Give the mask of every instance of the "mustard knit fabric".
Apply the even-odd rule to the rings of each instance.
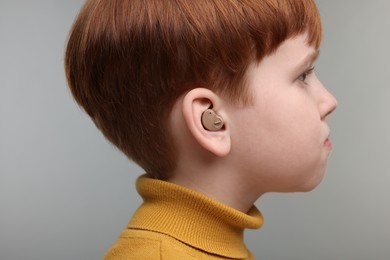
[[[247,214],[229,207],[206,196],[175,184],[142,176],[137,181],[137,190],[142,197],[144,201],[116,242],[105,255],[104,260],[122,260],[126,259],[139,260],[158,260],[217,259],[254,259],[243,242],[243,234],[245,228],[255,229],[260,227],[263,223],[262,215],[254,205]]]

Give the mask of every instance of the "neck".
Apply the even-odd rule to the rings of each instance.
[[[192,170],[188,168],[184,171],[176,171],[170,176],[172,176],[168,181],[195,191],[205,195],[244,213],[248,212],[255,202],[262,194],[258,191],[258,187],[252,187],[251,182],[244,179],[242,174],[234,174],[233,172],[226,170],[219,171],[210,165],[205,169]]]
[[[243,239],[244,230],[248,228],[252,229],[259,228],[263,223],[263,219],[261,214],[256,207],[252,207],[247,214],[240,212],[201,194],[174,184],[154,179],[140,177],[137,181],[137,190],[142,197],[144,202],[140,208],[136,211],[128,226],[129,229],[152,231],[167,235],[195,248],[211,254],[225,258],[234,259],[253,259],[248,257],[248,252]]]

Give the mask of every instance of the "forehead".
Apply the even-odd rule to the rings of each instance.
[[[246,76],[247,83],[249,84],[250,88],[254,86],[268,86],[281,83],[285,84],[289,82],[311,67],[319,54],[319,50],[307,43],[307,38],[305,34],[302,34],[286,40],[272,53],[266,56],[258,63],[254,62],[248,68]]]
[[[319,55],[319,49],[317,49],[313,46],[309,45],[307,39],[307,34],[299,34],[298,36],[285,40],[274,52],[269,55],[265,56],[257,66],[263,70],[266,70],[272,68],[277,68],[294,67],[307,65],[312,63],[316,60]]]

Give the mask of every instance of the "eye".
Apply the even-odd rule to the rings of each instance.
[[[298,77],[298,80],[303,81],[301,82],[306,83],[306,80],[309,75],[313,72],[315,68],[313,67],[303,73]]]

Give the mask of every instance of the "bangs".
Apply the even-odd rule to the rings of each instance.
[[[322,40],[322,28],[320,15],[318,10],[316,6],[312,0],[304,0],[300,1],[292,0],[284,0],[279,2],[279,6],[281,9],[285,8],[284,12],[285,14],[287,24],[289,28],[287,34],[289,38],[301,33],[307,32],[308,36],[307,41],[309,45],[313,46],[317,49],[319,48]]]
[[[250,22],[256,25],[253,32],[252,30],[252,37],[255,47],[257,59],[259,61],[266,55],[268,55],[277,49],[282,42],[302,33],[307,33],[307,43],[317,49],[319,48],[322,40],[322,27],[320,15],[315,3],[311,0],[276,0],[272,1],[269,1],[266,9],[267,13],[264,14],[265,19],[258,18]],[[262,13],[262,10],[255,10],[255,13]]]

